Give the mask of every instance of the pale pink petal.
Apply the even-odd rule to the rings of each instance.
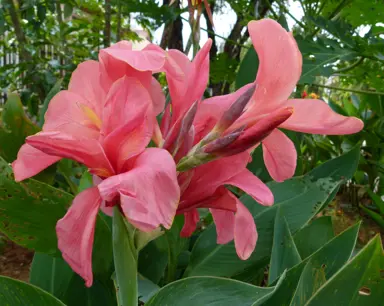
[[[290,178],[294,175],[296,167],[297,159],[297,153],[294,145],[292,141],[282,132],[277,129],[275,129],[271,134],[262,141],[263,155],[264,161],[268,171],[271,176],[275,181],[280,182]]]
[[[176,166],[171,155],[166,150],[155,148],[148,148],[136,158],[130,171],[107,178],[97,186],[103,199],[110,202],[119,196],[122,201],[122,208],[128,220],[132,220],[139,229],[146,231],[157,227],[161,224],[167,228],[171,227],[179,200],[180,194],[176,173]],[[129,210],[134,206],[135,210]]]
[[[254,250],[257,242],[258,236],[255,223],[253,217],[245,206],[237,198],[237,211],[235,215],[234,236],[235,246],[237,254],[240,259],[244,260],[248,259]]]
[[[363,129],[364,125],[360,119],[353,117],[347,117],[340,115],[335,112],[322,100],[302,99],[293,99],[286,101],[286,106],[292,106],[294,109],[293,115],[285,122],[281,126],[281,127],[292,130],[306,133],[332,135],[340,135],[356,133]]]
[[[59,92],[50,102],[45,117],[45,122],[43,127],[43,131],[59,131],[77,137],[79,134],[82,137],[97,139],[100,134],[99,129],[101,125],[101,119],[97,114],[95,109],[93,109],[93,105],[85,98],[73,92],[64,90]]]
[[[184,213],[184,225],[180,233],[180,236],[183,237],[189,237],[192,235],[196,228],[196,226],[200,218],[199,214],[197,209],[193,209],[188,212]]]
[[[258,202],[263,205],[269,206],[273,204],[274,200],[273,194],[269,188],[258,178],[254,174],[245,168],[243,171],[234,176],[229,179],[226,183],[237,187],[241,189],[254,198]]]
[[[108,160],[102,147],[97,140],[84,138],[85,139],[78,139],[66,134],[58,132],[41,132],[31,136],[27,137],[26,142],[37,149],[42,151],[47,154],[75,160],[87,166],[92,174],[95,174],[101,177],[106,177],[112,175],[114,171]]]
[[[15,180],[18,182],[31,177],[37,174],[61,159],[61,157],[53,156],[47,154],[25,143],[20,149],[18,153],[17,158],[12,164]]]
[[[77,94],[87,100],[89,104],[93,106],[96,114],[100,116],[105,96],[105,93],[100,84],[100,65],[97,61],[89,60],[78,65],[72,74],[68,87],[68,90]]]
[[[235,216],[233,212],[224,210],[216,209],[210,209],[216,228],[217,236],[217,243],[220,244],[225,244],[233,240],[234,236],[235,218]]]
[[[152,77],[151,81],[151,85],[149,89],[149,92],[152,100],[154,113],[156,115],[160,114],[164,109],[165,105],[165,96],[162,90],[162,88],[159,82],[153,77]]]
[[[92,266],[92,252],[94,237],[95,223],[101,200],[97,187],[93,187],[85,190],[76,196],[71,206],[64,217],[57,222],[56,229],[58,240],[58,247],[62,253],[64,260],[70,265],[72,269],[84,279],[87,287],[91,286],[93,281]]]
[[[265,19],[258,21],[251,21],[248,25],[248,29],[254,47],[259,59],[259,65],[256,80],[257,89],[254,95],[254,104],[252,107],[253,112],[260,112],[261,109],[273,109],[288,98],[294,89],[301,75],[302,63],[302,59],[297,44],[290,33],[285,30],[278,22],[270,19]]]
[[[149,93],[140,81],[134,78],[123,77],[114,83],[109,92],[106,101],[103,113],[103,119],[102,134],[106,136],[117,128],[125,125],[136,118],[139,113],[146,113],[145,110],[152,111],[152,101]]]

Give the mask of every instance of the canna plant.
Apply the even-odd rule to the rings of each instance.
[[[1,230],[17,243],[35,250],[29,285],[0,276],[0,299],[10,305],[193,305],[317,305],[342,303],[346,305],[378,304],[382,296],[384,260],[380,238],[376,237],[356,254],[357,224],[335,236],[330,217],[315,218],[332,199],[341,183],[352,177],[359,160],[359,146],[299,177],[293,177],[296,166],[296,152],[293,144],[281,129],[324,134],[349,134],[358,132],[364,126],[359,119],[336,114],[324,101],[313,99],[288,99],[301,75],[301,56],[293,36],[272,20],[250,21],[248,28],[260,61],[259,70],[255,81],[228,95],[202,99],[209,77],[210,39],[192,60],[177,50],[164,50],[148,42],[134,43],[123,41],[100,51],[98,61],[85,61],[74,71],[68,89],[57,93],[49,103],[42,131],[27,137],[11,167],[0,159]],[[73,160],[86,167],[74,196],[31,177],[64,158]],[[262,146],[265,165],[274,181],[265,184],[246,168],[254,150],[258,145]],[[161,86],[152,75],[159,72],[165,73],[171,102],[167,104]]]

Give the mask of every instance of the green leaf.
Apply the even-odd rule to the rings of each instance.
[[[125,221],[117,206],[115,206],[113,212],[113,253],[114,257],[115,273],[117,296],[119,305],[126,306],[133,306],[137,305],[138,299],[137,267],[137,251],[134,244],[134,227]]]
[[[289,306],[299,306],[304,305],[315,292],[326,282],[324,270],[322,267],[318,268],[314,267],[309,260],[303,271],[301,276],[293,298]]]
[[[320,305],[340,305],[340,300],[345,305],[355,306],[362,305],[381,305],[384,297],[384,280],[382,275],[384,267],[384,258],[381,240],[378,234],[349,262],[341,269],[329,279],[305,305],[311,306]]]
[[[4,158],[6,161],[10,162],[14,161],[20,148],[24,143],[27,136],[37,133],[40,129],[27,117],[23,109],[23,106],[18,95],[14,94],[9,94],[8,99],[4,107],[2,114],[2,121],[0,127],[0,156]]]
[[[168,263],[168,249],[162,237],[161,237],[153,241],[152,241],[139,252],[138,270],[142,275],[152,281],[153,283],[158,284],[164,275],[164,273]]]
[[[60,91],[61,87],[62,80],[58,80],[49,92],[44,101],[43,106],[40,111],[39,126],[42,127],[44,123],[45,119],[45,114],[48,108],[49,103],[54,96]]]
[[[278,209],[275,220],[273,242],[268,281],[269,284],[273,283],[285,270],[291,268],[301,262],[301,259],[291,234],[286,220],[279,209]]]
[[[228,306],[239,305],[243,306],[260,305],[260,303],[266,301],[271,294],[278,288],[279,284],[275,287],[259,287],[255,286],[235,280],[215,277],[191,277],[173,282],[162,288],[158,292],[146,305],[147,306],[184,305],[183,306],[207,305],[212,306]]]
[[[101,281],[95,277],[93,286],[90,288],[85,287],[83,279],[75,273],[72,270],[66,262],[60,258],[55,258],[45,254],[35,253],[32,264],[30,278],[30,283],[31,283],[52,294],[69,306],[85,305],[92,306],[115,305],[116,303],[115,292],[113,283],[109,276]]]
[[[240,65],[239,70],[236,77],[236,89],[238,89],[243,86],[249,83],[251,83],[255,81],[259,64],[258,56],[257,55],[255,50],[252,44],[243,59]]]
[[[61,190],[41,182],[30,179],[17,183],[14,181],[11,167],[4,160],[0,158],[0,231],[6,235],[16,243],[27,248],[43,253],[55,256],[61,256],[61,252],[57,249],[57,240],[55,228],[57,221],[65,215],[67,208],[73,200],[73,196]],[[96,223],[96,229],[95,233],[93,259],[94,272],[97,274],[105,274],[110,272],[112,260],[112,251],[111,232],[108,226],[104,220],[98,217]]]
[[[72,16],[73,10],[73,6],[71,4],[67,3],[65,3],[64,8],[64,18],[68,18]]]
[[[65,306],[64,304],[53,296],[37,287],[23,282],[6,277],[0,275],[0,298],[2,305],[17,306],[22,306],[26,305],[31,306]]]
[[[382,215],[384,215],[384,202],[379,195],[375,194],[371,189],[367,188],[366,191],[371,198],[374,203],[377,207]]]
[[[139,296],[139,300],[145,303],[157,292],[160,290],[160,287],[151,281],[144,277],[139,274],[138,277],[138,286]]]
[[[311,223],[299,231],[295,234],[294,239],[296,246],[302,258],[306,258],[315,252],[334,237],[334,233],[332,223],[332,218],[329,216],[324,216],[319,218],[314,219]]]
[[[274,220],[278,206],[286,218],[291,233],[297,232],[315,216],[325,203],[329,203],[330,197],[338,187],[340,183],[352,176],[357,166],[359,157],[357,146],[356,148],[340,157],[323,164],[306,175],[301,177],[296,177],[281,183],[272,182],[267,184],[275,196],[275,204],[270,207],[261,206],[248,195],[241,197],[241,201],[245,204],[255,218],[259,236],[255,252],[245,261],[238,259],[233,242],[220,246],[216,242],[216,231],[214,225],[208,227],[198,238],[192,250],[189,264],[183,276],[196,276],[200,275],[223,276],[231,277],[240,274],[246,278],[245,270],[251,273],[268,264],[272,248]]]
[[[382,216],[374,211],[368,208],[361,204],[359,204],[359,207],[368,215],[382,228],[384,229],[384,216]]]
[[[286,276],[281,282],[281,284],[275,292],[263,306],[289,305],[293,297],[299,281],[306,264],[311,260],[311,265],[317,269],[323,269],[325,274],[325,278],[328,279],[338,271],[351,257],[354,249],[357,238],[359,227],[359,223],[349,228],[331,240],[320,249],[310,256],[305,259],[299,264],[287,271]]]

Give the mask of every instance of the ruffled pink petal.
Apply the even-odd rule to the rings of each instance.
[[[103,119],[102,134],[105,136],[115,130],[119,127],[123,126],[132,121],[136,118],[138,114],[145,114],[147,109],[149,113],[152,112],[152,101],[149,93],[140,81],[134,78],[123,77],[114,83],[109,92],[106,101],[103,113]]]
[[[233,212],[224,210],[216,209],[210,209],[216,228],[217,236],[217,243],[220,244],[225,244],[233,240],[234,238],[235,216]]]
[[[122,208],[128,220],[132,220],[139,229],[146,231],[158,227],[161,223],[165,228],[170,228],[174,217],[179,200],[180,192],[177,180],[176,170],[176,166],[171,155],[166,150],[155,148],[148,148],[136,158],[130,171],[107,178],[97,186],[103,199],[110,202],[120,196]]]
[[[184,213],[184,225],[180,233],[180,236],[183,237],[189,237],[192,235],[196,228],[196,226],[200,218],[199,214],[197,209],[193,209],[188,212]]]
[[[281,127],[292,130],[306,133],[332,135],[340,135],[356,133],[363,129],[364,125],[360,119],[353,117],[347,117],[340,115],[335,112],[322,100],[300,99],[293,99],[286,101],[286,106],[292,106],[294,109],[293,115],[285,122],[281,126]]]
[[[87,100],[90,105],[92,105],[95,112],[98,116],[101,116],[101,110],[104,103],[105,93],[100,84],[100,65],[97,61],[89,60],[78,65],[74,72],[72,74],[71,79],[68,86],[68,90],[77,94]]]
[[[258,21],[251,21],[248,25],[248,29],[254,47],[259,59],[259,66],[256,81],[257,88],[254,97],[254,104],[252,108],[253,112],[259,112],[262,110],[271,110],[287,99],[294,89],[301,75],[302,63],[302,59],[296,42],[290,33],[285,30],[278,22],[270,19],[265,19]]]
[[[106,177],[113,174],[114,170],[110,164],[101,145],[97,140],[84,138],[85,139],[78,139],[66,134],[58,132],[41,132],[31,136],[27,137],[26,142],[35,148],[42,151],[47,154],[75,160],[87,166],[92,174],[95,174],[101,177]]]
[[[19,182],[23,180],[31,177],[37,174],[61,159],[61,157],[53,156],[47,154],[25,143],[20,149],[18,153],[17,158],[12,164],[12,166],[15,178],[15,181]]]
[[[93,281],[92,266],[92,252],[94,237],[95,223],[101,200],[97,187],[93,187],[85,190],[76,196],[71,206],[64,217],[57,222],[56,229],[58,240],[58,247],[62,253],[63,257],[73,270],[85,280],[87,288],[91,286]]]
[[[251,172],[247,169],[244,170],[229,179],[226,183],[237,187],[241,189],[254,198],[258,202],[263,205],[269,206],[273,204],[274,200],[273,194],[269,188],[258,178]]]
[[[97,114],[97,110],[93,108],[94,106],[85,98],[74,92],[64,90],[59,92],[50,102],[45,117],[45,122],[43,127],[43,131],[58,131],[77,137],[81,135],[80,137],[97,139],[100,135],[99,128],[101,124],[100,118]]]
[[[277,129],[275,129],[271,134],[262,141],[263,155],[264,161],[268,171],[271,176],[275,181],[280,182],[290,178],[294,175],[296,167],[297,159],[297,153],[294,145],[292,141],[282,132]]]
[[[236,251],[240,259],[244,260],[248,259],[254,250],[257,242],[258,236],[255,223],[253,217],[245,206],[236,198],[237,202],[237,211],[235,215],[234,235],[234,239]]]

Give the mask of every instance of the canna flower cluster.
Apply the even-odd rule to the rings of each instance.
[[[256,80],[231,94],[203,99],[209,76],[209,60],[210,40],[204,45],[193,60],[177,50],[164,50],[146,41],[137,45],[123,41],[100,51],[99,61],[85,61],[73,73],[68,89],[56,94],[48,107],[42,132],[27,138],[12,166],[17,181],[31,177],[62,158],[69,158],[85,165],[94,176],[94,186],[77,195],[67,213],[57,224],[58,244],[64,258],[76,273],[84,278],[87,286],[92,286],[92,248],[96,217],[99,210],[109,215],[113,206],[118,206],[128,222],[141,231],[149,232],[161,226],[170,228],[175,214],[184,214],[185,221],[181,236],[191,236],[199,220],[199,208],[208,208],[212,214],[217,234],[217,243],[224,244],[234,240],[238,256],[245,260],[253,253],[257,240],[257,232],[253,217],[245,206],[225,186],[230,185],[240,188],[262,205],[273,205],[273,195],[267,186],[246,168],[251,159],[251,153],[257,146],[262,145],[264,162],[272,178],[279,182],[294,176],[297,155],[294,144],[279,128],[309,133],[334,135],[356,133],[364,126],[359,119],[335,114],[324,101],[313,99],[288,99],[301,75],[302,58],[293,36],[273,20],[265,20],[249,22],[248,29],[260,62]],[[171,102],[167,105],[160,85],[152,75],[159,72],[165,72]],[[157,147],[148,148],[151,138]],[[160,124],[155,117],[161,117]]]

